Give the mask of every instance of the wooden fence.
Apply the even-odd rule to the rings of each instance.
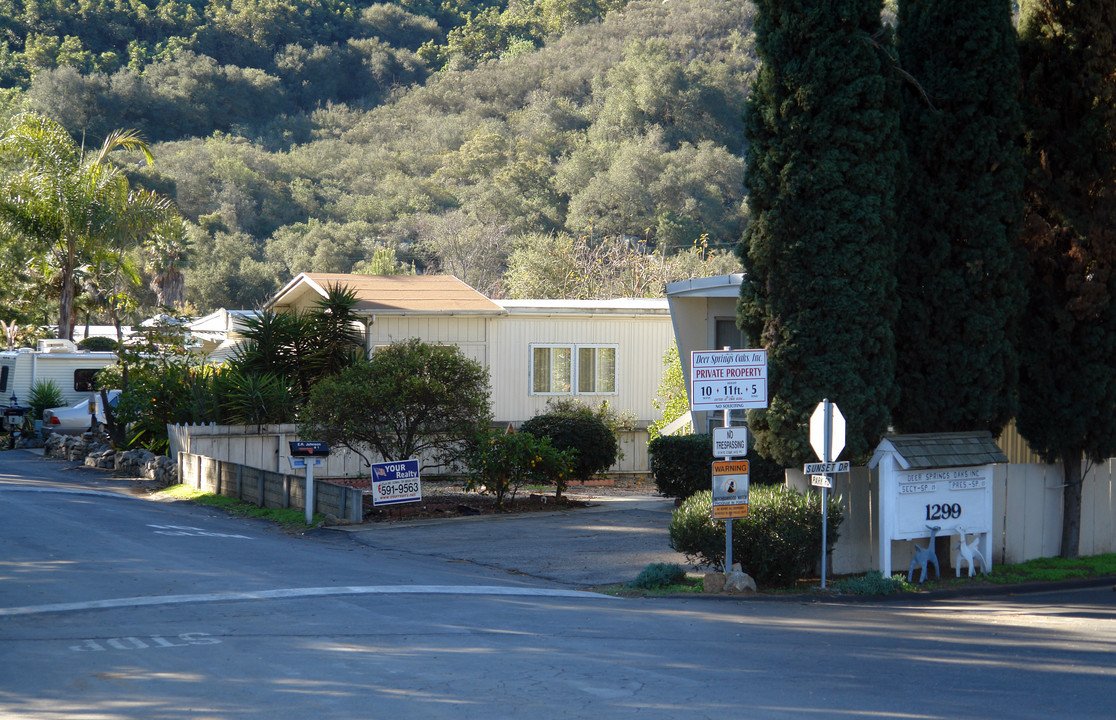
[[[993,564],[1013,564],[1036,558],[1057,556],[1060,552],[1063,478],[1061,465],[1027,464],[994,465],[993,480]],[[856,466],[851,473],[835,475],[834,492],[841,496],[845,518],[840,530],[840,537],[830,558],[830,571],[834,574],[857,574],[878,568],[878,535],[879,523],[878,472]],[[1081,535],[1079,551],[1082,556],[1116,552],[1116,459],[1090,467],[1083,484]],[[892,545],[892,571],[905,571],[909,568],[914,542],[896,540]],[[802,492],[810,490],[809,481],[800,470],[787,470],[787,483]],[[950,565],[955,567],[956,556],[951,549]]]

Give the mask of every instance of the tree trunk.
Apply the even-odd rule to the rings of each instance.
[[[76,262],[76,250],[75,243],[71,240],[67,240],[67,253],[60,269],[62,277],[62,282],[59,311],[59,324],[57,334],[60,339],[72,340],[73,326],[73,309],[75,292],[74,281],[74,273]]]
[[[73,324],[73,306],[74,294],[73,271],[72,267],[62,269],[63,276],[60,301],[59,314],[58,337],[62,339],[72,340]]]
[[[1064,558],[1077,558],[1079,550],[1081,515],[1082,489],[1082,452],[1071,452],[1062,458],[1065,486],[1063,490],[1063,521],[1060,556]]]

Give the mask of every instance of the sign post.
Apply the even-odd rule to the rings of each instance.
[[[323,466],[326,458],[329,454],[329,448],[327,443],[319,441],[289,441],[290,453],[289,461],[292,469],[305,467],[305,521],[308,526],[312,524],[314,500],[313,468]]]
[[[695,351],[691,352],[690,411],[723,411],[723,427],[713,430],[713,455],[725,460],[713,463],[713,497],[712,518],[725,520],[726,537],[725,572],[732,570],[732,523],[734,518],[747,516],[748,502],[749,465],[747,460],[732,462],[732,458],[747,456],[747,427],[731,427],[730,410],[767,408],[767,355],[764,349],[735,350],[726,347],[719,351]]]
[[[836,405],[826,398],[819,403],[810,419],[810,442],[823,467],[812,467],[809,463],[804,470],[808,473],[820,471],[821,475],[813,475],[810,484],[821,487],[822,525],[821,570],[821,589],[826,588],[827,556],[827,489],[833,486],[829,476],[830,472],[839,472],[848,470],[848,463],[834,463],[834,459],[843,450],[845,443],[845,420]],[[814,478],[821,478],[816,483]]]

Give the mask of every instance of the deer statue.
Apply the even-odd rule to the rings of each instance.
[[[985,559],[981,553],[977,548],[981,538],[981,534],[976,534],[973,541],[967,543],[966,538],[967,534],[962,526],[957,526],[956,531],[960,539],[959,544],[954,546],[954,549],[959,549],[959,557],[956,566],[956,576],[960,577],[962,560],[968,562],[968,576],[971,578],[974,574],[974,558],[979,558],[982,572],[987,573],[987,564]]]
[[[934,549],[935,541],[938,531],[942,528],[939,526],[926,526],[931,532],[929,542],[926,549],[916,544],[915,549],[914,557],[911,562],[908,575],[908,584],[912,581],[914,571],[916,567],[921,567],[921,571],[920,584],[926,581],[927,573],[927,568],[932,563],[935,569],[936,578],[940,580],[940,570],[938,560]]]

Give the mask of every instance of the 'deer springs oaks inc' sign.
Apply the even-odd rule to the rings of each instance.
[[[692,351],[691,356],[691,411],[711,411],[766,408],[768,403],[767,392],[767,363],[766,350],[758,349],[740,350]]]

